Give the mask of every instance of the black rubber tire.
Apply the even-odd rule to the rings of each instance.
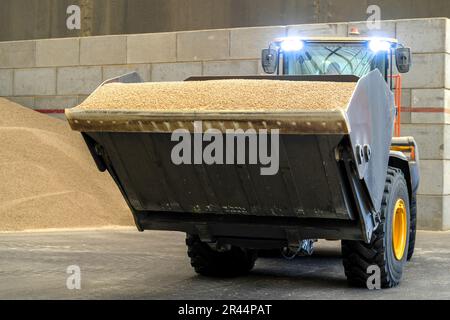
[[[415,193],[412,197],[410,205],[410,225],[409,244],[407,258],[408,262],[413,257],[415,246],[416,235],[417,217],[417,209],[416,196]]]
[[[192,267],[195,269],[196,273],[206,276],[219,277],[230,277],[242,275],[247,273],[254,267],[257,256],[257,251],[233,246],[228,251],[220,252],[213,250],[208,244],[201,241],[198,236],[187,234],[186,240],[186,244],[188,248],[188,255],[190,258]]]
[[[407,235],[405,252],[401,260],[397,260],[394,255],[392,244],[392,228],[393,212],[397,201],[400,197],[404,202],[406,207],[407,215],[408,231],[410,218],[409,199],[408,191],[405,179],[401,170],[389,166],[387,174],[381,208],[381,221],[378,227],[373,233],[370,243],[366,243],[363,241],[356,241],[342,240],[342,253],[345,272],[348,282],[352,286],[363,287],[367,287],[367,281],[372,274],[367,272],[370,265],[377,265],[380,269],[380,284],[381,288],[390,288],[399,284],[402,276],[404,266],[407,259],[407,252],[409,241],[409,231]]]

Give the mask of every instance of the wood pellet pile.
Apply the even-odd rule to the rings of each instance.
[[[0,170],[0,231],[53,228],[95,227],[115,225],[132,225],[131,215],[118,189],[113,182],[109,174],[103,174],[98,171],[79,133],[71,131],[67,123],[38,113],[2,98],[0,98]]]
[[[309,110],[333,110],[346,108],[355,89],[356,83],[265,80],[213,80],[209,81],[142,83],[131,84],[113,83],[102,86],[84,101],[76,110],[122,110],[162,112],[180,112],[207,111],[211,112],[244,111],[257,112]]]

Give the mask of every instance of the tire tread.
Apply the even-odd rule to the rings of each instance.
[[[248,273],[254,267],[257,257],[257,252],[254,250],[245,249],[233,246],[230,251],[218,252],[211,249],[207,243],[202,242],[198,236],[187,234],[186,243],[188,250],[187,252],[191,262],[191,265],[198,274],[209,276],[225,277],[236,276]]]
[[[402,171],[396,168],[388,167],[386,181],[381,206],[381,221],[379,225],[372,235],[371,241],[368,244],[363,241],[358,241],[342,240],[342,252],[345,274],[350,285],[360,287],[366,287],[368,278],[367,267],[371,265],[379,265],[381,273],[381,288],[390,288],[396,286],[399,282],[390,277],[387,267],[387,261],[385,253],[386,249],[385,229],[386,219],[386,209],[388,205],[390,195],[393,191],[393,185],[396,179],[404,179]]]

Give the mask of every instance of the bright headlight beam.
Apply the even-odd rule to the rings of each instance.
[[[369,49],[375,53],[382,51],[389,51],[391,48],[391,43],[387,41],[378,39],[374,39],[369,42]]]
[[[303,49],[304,45],[304,43],[302,40],[294,38],[286,38],[288,39],[284,39],[281,43],[281,49],[285,52],[299,51]]]

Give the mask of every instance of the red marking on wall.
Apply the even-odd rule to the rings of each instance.
[[[449,108],[437,107],[401,107],[401,112],[418,113],[449,113],[450,115],[450,110]]]
[[[46,114],[63,114],[65,110],[63,109],[35,109],[35,111]]]

